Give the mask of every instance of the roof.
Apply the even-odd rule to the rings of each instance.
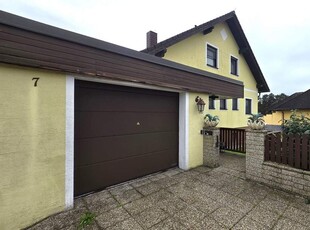
[[[288,97],[284,100],[280,102],[273,106],[271,110],[274,111],[294,110],[297,109],[302,110],[306,109],[310,109],[310,88],[308,91],[295,93]]]
[[[234,10],[224,15],[195,27],[176,35],[157,44],[152,47],[143,50],[140,52],[148,53],[154,55],[159,54],[167,48],[193,35],[201,32],[206,33],[213,28],[216,24],[226,22],[228,25],[239,47],[239,52],[242,53],[257,83],[257,87],[259,92],[269,92],[270,90],[262,72],[255,57],[253,52],[240,24]]]
[[[170,88],[185,91],[201,92],[217,94],[226,96],[243,97],[243,82],[227,78],[224,79],[222,76],[167,60],[137,51],[116,45],[69,31],[48,25],[2,11],[0,9],[0,63],[12,64],[30,67],[40,68],[100,78],[124,81]]]

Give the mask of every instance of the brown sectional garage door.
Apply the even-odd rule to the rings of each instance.
[[[81,81],[75,81],[75,96],[75,196],[84,194],[104,188],[108,186],[172,167],[178,165],[178,104],[179,98],[177,93],[166,92],[111,85],[105,84]]]

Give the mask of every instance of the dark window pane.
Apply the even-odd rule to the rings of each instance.
[[[238,110],[238,99],[237,98],[233,98],[232,101],[232,110]]]
[[[215,100],[211,98],[209,98],[209,109],[215,109]]]
[[[217,67],[217,49],[211,46],[207,45],[207,65],[214,67]]]
[[[222,110],[226,110],[227,108],[226,103],[226,99],[220,99],[220,109]]]
[[[238,73],[238,59],[237,59],[233,57],[231,57],[231,74],[237,75]]]
[[[251,109],[252,105],[250,104],[252,104],[252,100],[250,99],[246,99],[246,114],[251,114],[252,113]]]

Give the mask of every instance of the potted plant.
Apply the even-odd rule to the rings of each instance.
[[[264,128],[265,126],[265,122],[263,118],[263,115],[259,113],[257,114],[251,114],[251,115],[248,119],[247,126],[248,124],[248,127],[254,130],[260,130]]]
[[[207,127],[213,127],[217,126],[217,123],[218,125],[220,119],[219,118],[218,116],[213,116],[210,114],[206,114],[204,117],[204,126]]]

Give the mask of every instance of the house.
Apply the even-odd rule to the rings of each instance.
[[[186,170],[203,164],[203,136],[199,133],[203,126],[203,114],[198,112],[195,100],[196,96],[216,95],[222,98],[244,98],[244,85],[240,78],[227,78],[217,73],[199,69],[119,46],[0,11],[0,176],[0,229],[19,229],[24,228],[48,216],[72,207],[74,203],[74,198],[115,184],[175,166]]]
[[[292,111],[293,110],[297,110],[297,114],[301,114],[309,118],[310,118],[310,89],[304,92],[298,92],[293,94],[282,101],[272,106],[271,111],[273,113],[265,115],[264,118],[265,122],[270,125],[282,125],[284,121],[290,118]]]
[[[204,100],[206,98],[208,110],[204,112],[220,116],[220,121],[219,126],[232,128],[246,126],[248,115],[258,113],[258,96],[264,92],[269,92],[269,88],[248,41],[243,31],[235,12],[234,11],[227,14],[181,33],[157,44],[157,34],[152,31],[147,34],[147,48],[141,51],[160,57],[219,75],[224,79],[226,78],[243,82],[244,86],[244,98],[227,98],[212,94],[204,95]],[[192,98],[197,95],[193,94],[189,96]]]

